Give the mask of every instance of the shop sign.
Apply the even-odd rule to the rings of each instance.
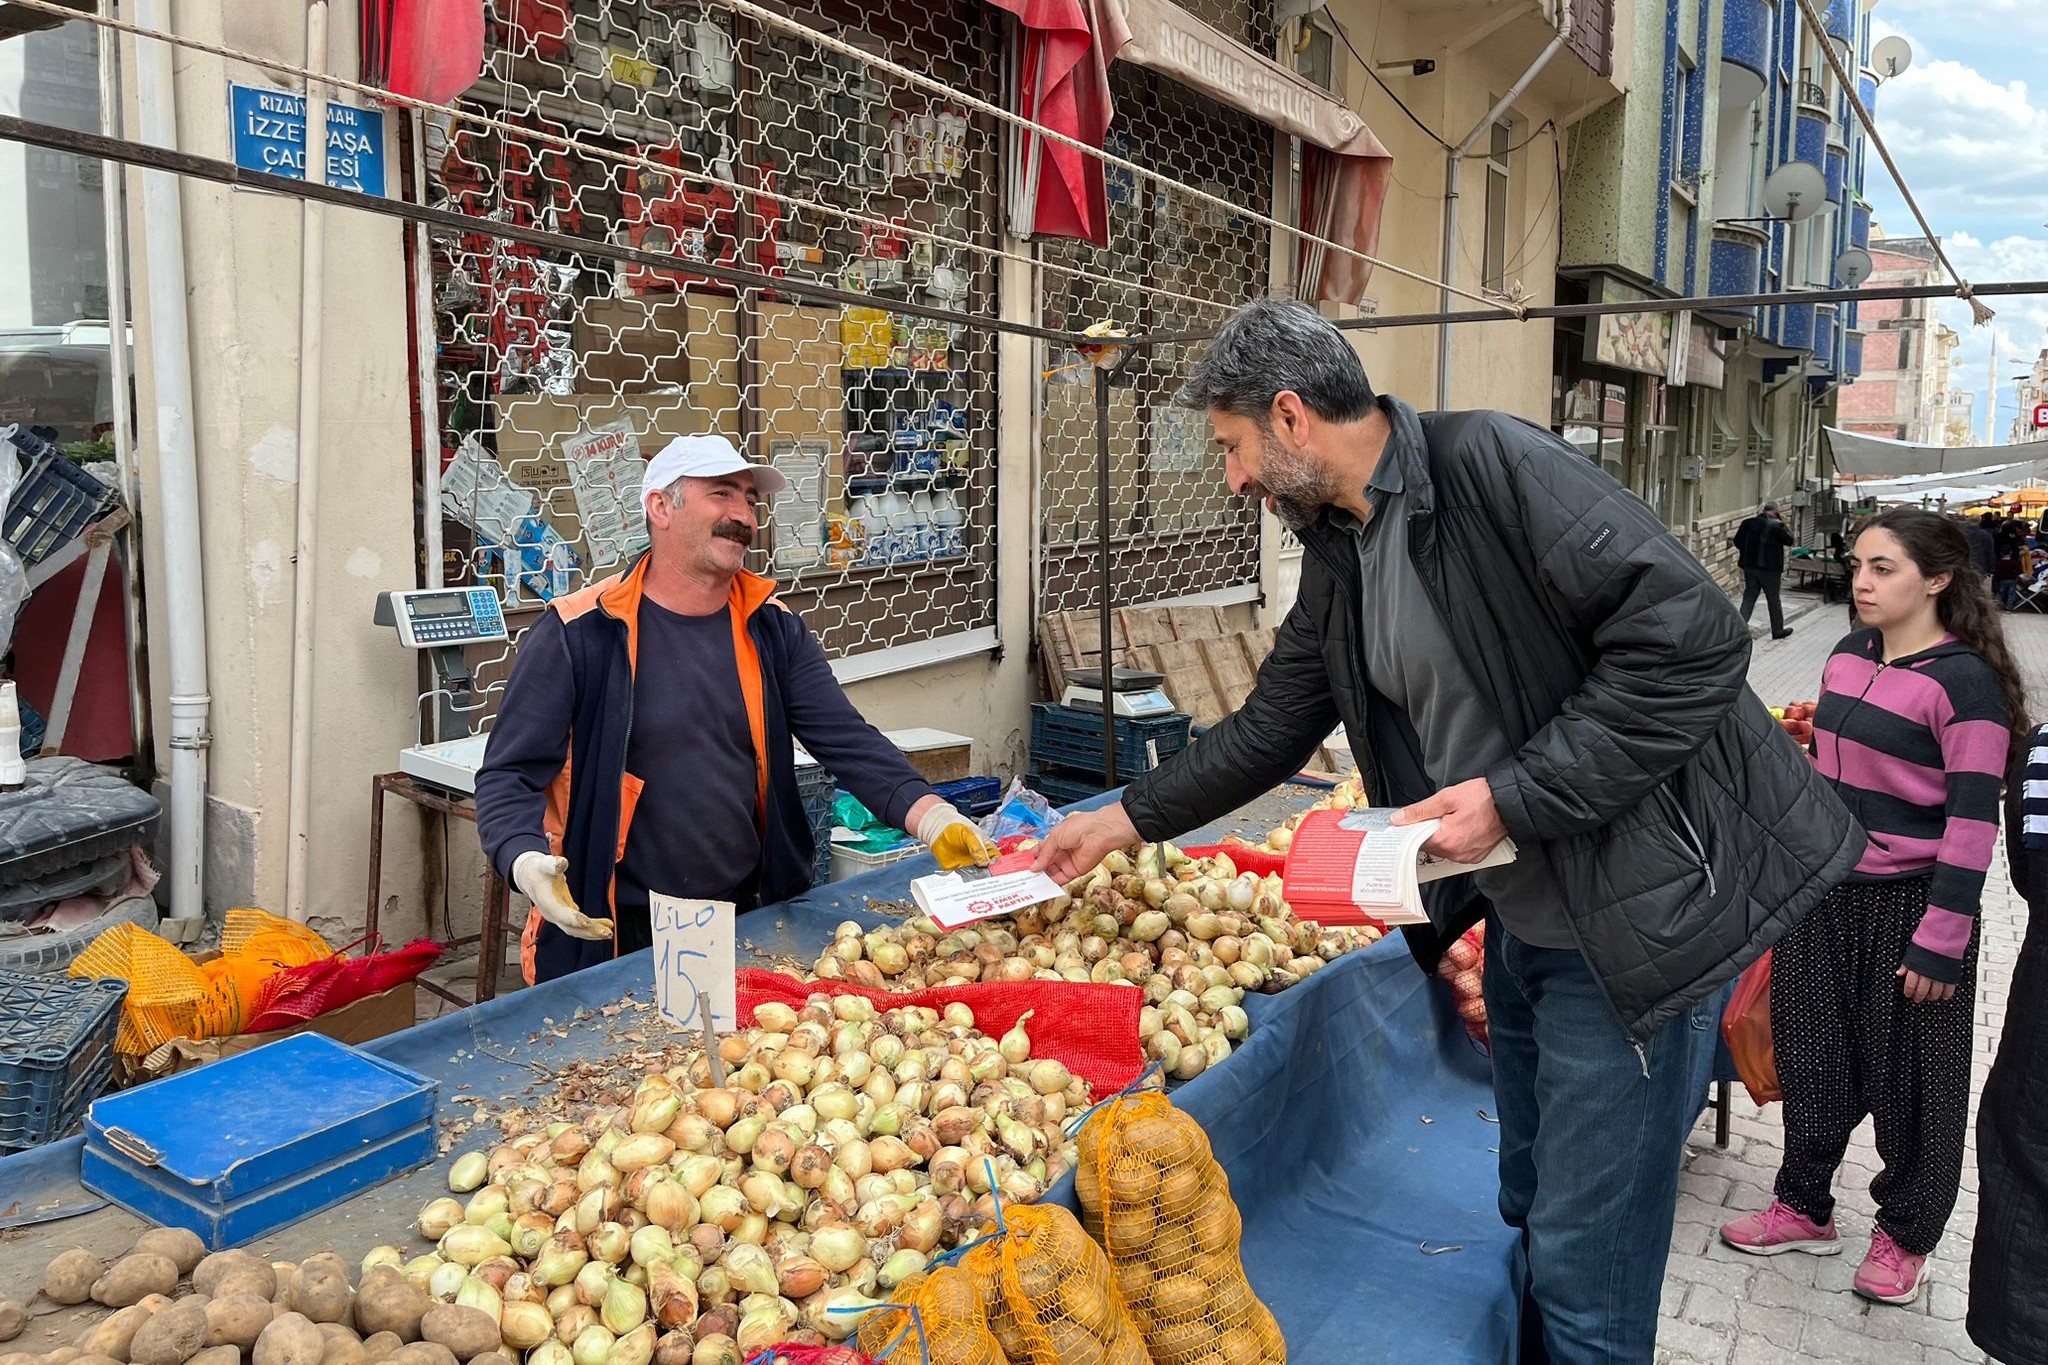
[[[229,84],[234,157],[238,168],[303,179],[305,174],[306,117],[305,100],[299,93]],[[381,196],[386,192],[384,120],[380,112],[331,101],[327,105],[325,182],[332,186]]]
[[[2036,404],[2032,411],[2032,425],[2037,429],[2048,428],[2048,403]]]

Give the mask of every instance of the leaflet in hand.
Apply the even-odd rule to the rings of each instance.
[[[999,859],[988,869],[973,868],[912,879],[911,896],[920,909],[943,929],[950,931],[972,922],[1019,911],[1062,894],[1062,888],[1045,875],[1031,870],[1032,855],[1028,852]]]
[[[1296,917],[1329,925],[1362,924],[1372,920],[1387,926],[1427,923],[1418,888],[1424,883],[1512,862],[1517,852],[1511,840],[1504,840],[1477,863],[1456,863],[1423,853],[1423,845],[1439,830],[1438,820],[1399,826],[1392,824],[1393,809],[1312,812],[1294,832],[1283,873],[1283,895]]]

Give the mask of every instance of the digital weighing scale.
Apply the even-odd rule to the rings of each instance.
[[[405,747],[400,753],[400,771],[418,779],[454,791],[473,794],[477,770],[483,758],[488,735],[470,733],[467,712],[456,703],[468,703],[475,698],[475,678],[462,655],[463,646],[510,640],[496,593],[488,586],[439,589],[393,590],[378,594],[373,623],[395,628],[404,647],[428,652],[436,674],[441,741]]]
[[[1130,718],[1154,718],[1175,714],[1175,707],[1162,688],[1164,677],[1160,673],[1128,668],[1112,668],[1111,673],[1112,711],[1115,716]],[[1061,704],[1071,709],[1100,714],[1102,707],[1100,679],[1098,672],[1078,674],[1067,683],[1061,697]]]

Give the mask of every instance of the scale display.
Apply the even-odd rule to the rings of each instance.
[[[491,589],[484,587],[393,591],[386,594],[383,607],[388,609],[390,620],[384,621],[385,610],[379,612],[380,623],[394,625],[405,647],[423,649],[508,639],[499,601]]]

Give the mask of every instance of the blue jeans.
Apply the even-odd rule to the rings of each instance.
[[[1505,1223],[1521,1231],[1531,1273],[1522,1334],[1524,1359],[1550,1362],[1652,1362],[1684,1140],[1702,1109],[1712,1075],[1717,1027],[1732,984],[1709,997],[1637,1050],[1581,953],[1524,944],[1489,917],[1484,984],[1500,1126],[1500,1211]]]

